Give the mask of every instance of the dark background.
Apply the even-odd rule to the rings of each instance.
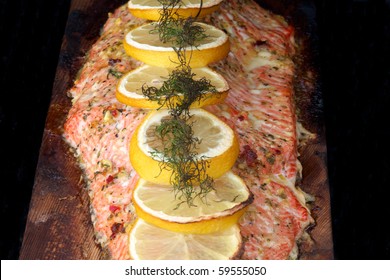
[[[328,151],[328,167],[332,206],[335,259],[390,259],[390,235],[388,231],[390,202],[388,192],[390,185],[390,83],[389,39],[390,35],[390,1],[351,0],[340,1],[317,0],[305,1],[315,14],[318,33],[319,65]],[[0,182],[1,204],[1,259],[18,259],[34,180],[34,176],[60,48],[71,0],[17,0],[9,1],[1,0],[1,42],[0,153]]]

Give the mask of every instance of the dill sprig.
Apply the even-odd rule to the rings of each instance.
[[[195,75],[189,66],[182,66],[172,71],[168,77],[160,88],[143,85],[142,90],[143,94],[150,100],[157,101],[160,107],[165,106],[168,108],[170,117],[162,120],[160,124],[155,127],[155,136],[162,145],[162,149],[156,149],[152,154],[153,157],[160,155],[160,168],[168,170],[172,172],[170,183],[173,186],[175,197],[181,200],[177,207],[186,202],[188,206],[195,206],[194,199],[198,196],[203,202],[208,192],[212,191],[214,183],[213,179],[206,173],[209,166],[209,161],[203,157],[199,158],[196,152],[197,148],[201,143],[201,140],[194,136],[193,123],[191,120],[190,107],[194,102],[200,102],[202,99],[207,98],[206,94],[211,93],[217,93],[216,89],[204,76],[198,80],[194,80]]]
[[[181,5],[181,0],[159,0],[163,7],[160,13],[160,17],[155,29],[153,32],[158,32],[160,41],[164,43],[170,43],[179,51],[183,51],[187,47],[192,47],[196,46],[196,42],[198,42],[207,37],[204,30],[201,26],[194,24],[198,17],[202,8],[203,1],[200,2],[200,7],[198,13],[195,17],[182,18],[178,15],[177,10]]]
[[[159,22],[156,26],[157,31],[159,32],[159,36],[160,40],[164,43],[172,43],[173,46],[179,49],[182,49],[186,47],[196,47],[196,43],[207,37],[202,27],[194,24],[196,18],[190,17],[185,19],[179,18],[166,18],[163,22]]]
[[[155,136],[161,140],[162,147],[152,152],[152,157],[158,157],[161,161],[160,165],[162,169],[167,169],[172,171],[171,179],[170,181],[177,199],[181,200],[177,207],[186,202],[188,206],[196,206],[193,201],[197,196],[204,202],[206,196],[213,188],[214,184],[213,179],[206,173],[209,166],[209,162],[205,157],[198,158],[197,150],[197,146],[201,143],[200,139],[194,136],[190,115],[177,115],[163,119],[161,123],[155,129]]]
[[[165,80],[160,88],[149,86],[145,84],[142,88],[142,92],[149,100],[156,101],[161,107],[166,106],[171,112],[171,114],[179,116],[183,113],[188,113],[189,107],[195,102],[199,102],[206,97],[206,94],[211,93],[217,93],[216,87],[212,85],[210,81],[203,76],[199,79],[195,79],[196,74],[192,72],[192,69],[188,66],[182,66],[172,71],[166,80]]]
[[[171,43],[178,57],[179,64],[176,69],[171,72],[160,88],[144,85],[141,92],[150,100],[157,101],[160,107],[166,106],[169,111],[170,117],[163,119],[160,124],[155,127],[155,136],[162,145],[152,151],[151,156],[160,160],[160,169],[172,171],[170,181],[174,191],[175,197],[181,201],[176,208],[185,203],[190,207],[195,206],[194,199],[198,197],[204,202],[207,194],[214,188],[214,180],[206,173],[210,163],[205,157],[198,157],[197,148],[201,143],[201,139],[194,136],[193,125],[189,108],[195,102],[199,102],[208,93],[217,93],[216,88],[204,77],[194,80],[195,75],[189,65],[190,56],[187,60],[187,49],[191,52],[198,42],[207,37],[202,27],[193,23],[198,19],[204,1],[201,1],[197,16],[184,19],[179,16],[177,9],[181,4],[181,0],[158,0],[164,6],[160,12],[160,18],[153,32],[158,32],[160,40],[164,43]]]

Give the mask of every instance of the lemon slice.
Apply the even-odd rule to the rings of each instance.
[[[175,68],[179,63],[178,56],[171,43],[164,43],[160,41],[159,36],[156,32],[152,32],[157,23],[149,23],[136,28],[126,34],[124,42],[124,48],[127,54],[138,60],[150,65],[167,68]],[[203,67],[209,64],[220,60],[228,55],[230,48],[228,37],[222,30],[210,25],[202,23],[195,23],[204,29],[206,37],[192,47],[188,47],[185,49],[192,52],[187,54],[190,57],[189,66],[193,68]]]
[[[120,102],[130,106],[151,109],[161,108],[161,105],[156,101],[152,101],[146,98],[142,93],[142,87],[145,85],[160,88],[169,75],[171,71],[170,69],[147,65],[144,65],[124,75],[120,80],[117,86],[116,97]],[[194,79],[206,78],[216,89],[216,93],[205,94],[203,98],[198,102],[193,103],[193,107],[201,107],[222,102],[226,98],[229,87],[225,79],[219,74],[207,67],[200,68],[195,68],[191,70],[195,74]]]
[[[128,3],[128,7],[130,11],[134,16],[145,19],[155,21],[159,20],[160,16],[160,12],[163,7],[158,0],[130,0]],[[182,0],[180,7],[175,8],[176,13],[181,17],[186,18],[190,17],[190,16],[194,17],[198,14],[200,6],[200,0]],[[219,9],[222,0],[203,0],[202,8],[200,12],[199,17],[203,17]]]
[[[129,234],[129,249],[130,257],[135,260],[225,260],[238,258],[242,250],[242,241],[239,228],[236,224],[225,230],[206,235],[186,234],[178,233],[159,228],[149,224],[141,219],[137,219]]]
[[[229,126],[212,114],[202,109],[192,109],[190,112],[192,116],[189,120],[192,124],[192,128],[195,137],[202,141],[197,147],[196,151],[198,160],[206,159],[210,163],[206,173],[213,178],[218,178],[231,169],[237,159],[239,152],[239,147],[237,138],[234,132]],[[130,160],[133,167],[140,177],[148,181],[159,184],[170,184],[170,180],[172,172],[166,169],[161,169],[161,163],[164,159],[164,155],[155,152],[162,147],[161,139],[154,135],[156,127],[160,124],[162,119],[170,117],[168,110],[162,109],[157,111],[153,111],[149,113],[135,131],[130,142]]]
[[[175,196],[171,186],[164,185],[160,185],[140,179],[133,193],[133,202],[138,216],[147,222],[161,228],[176,232],[196,234],[206,234],[216,232],[227,228],[237,223],[237,222],[253,199],[253,197],[248,189],[242,179],[230,172],[227,173],[215,181],[214,190],[209,193],[201,200],[198,196],[194,200],[194,206],[189,206],[185,203],[178,204],[181,202]]]

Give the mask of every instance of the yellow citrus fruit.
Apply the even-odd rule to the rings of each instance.
[[[169,75],[172,70],[165,68],[147,65],[144,65],[124,75],[120,80],[117,86],[116,97],[120,102],[130,106],[149,109],[154,109],[162,107],[157,101],[151,101],[142,94],[142,87],[146,85],[160,88]],[[192,107],[197,108],[222,102],[226,98],[229,87],[225,79],[219,74],[207,67],[203,67],[201,68],[195,68],[191,70],[195,74],[194,78],[195,80],[203,78],[203,77],[210,81],[211,85],[215,87],[217,92],[205,94],[201,100],[194,103]],[[173,102],[177,102],[179,100],[172,100]]]
[[[225,260],[238,258],[242,250],[242,241],[239,228],[236,224],[224,230],[210,234],[201,235],[193,234],[186,234],[169,231],[149,224],[138,217],[129,234],[129,249],[130,257],[135,260]]]
[[[130,0],[128,3],[128,7],[130,11],[134,16],[145,19],[155,21],[159,20],[160,16],[160,12],[163,7],[158,0]],[[182,0],[181,5],[174,8],[177,15],[183,18],[194,17],[198,15],[199,10],[201,1],[199,0]],[[199,17],[203,17],[219,9],[222,0],[203,0],[202,7],[200,12]]]
[[[196,197],[193,202],[194,205],[190,206],[186,203],[176,198],[171,186],[156,184],[140,179],[133,193],[133,202],[136,210],[137,216],[149,223],[161,228],[172,231],[190,234],[206,234],[219,231],[227,228],[235,224],[242,215],[247,207],[253,200],[253,196],[241,178],[229,171],[221,177],[215,180],[214,189],[203,198]]]
[[[190,109],[191,117],[189,121],[192,125],[193,135],[202,141],[197,146],[193,152],[197,154],[196,159],[200,162],[206,159],[209,164],[207,170],[207,174],[213,178],[218,178],[227,172],[234,165],[239,153],[239,145],[236,135],[230,127],[214,115],[202,109]],[[170,179],[173,171],[161,167],[161,163],[167,159],[161,152],[163,144],[155,131],[157,126],[161,123],[162,119],[170,118],[168,110],[162,109],[149,113],[135,131],[130,142],[130,160],[133,167],[140,177],[148,181],[159,184],[170,184]]]
[[[124,42],[124,48],[127,54],[138,60],[150,65],[167,68],[173,68],[179,65],[178,55],[173,48],[172,43],[164,43],[160,41],[159,34],[153,31],[157,23],[150,23],[137,27],[126,34]],[[202,27],[205,32],[206,37],[200,41],[194,46],[185,48],[189,62],[189,66],[193,68],[203,67],[209,64],[220,60],[228,55],[230,48],[228,37],[223,31],[211,25],[200,23],[195,23]]]

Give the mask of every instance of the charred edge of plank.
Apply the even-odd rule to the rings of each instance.
[[[68,21],[65,30],[61,52],[59,59],[59,65],[63,67],[69,71],[71,76],[75,78],[82,67],[87,56],[87,52],[100,36],[101,30],[108,18],[108,11],[112,11],[119,6],[124,4],[128,1],[122,0],[114,0],[110,1],[93,1],[88,7],[71,10],[68,17]]]

